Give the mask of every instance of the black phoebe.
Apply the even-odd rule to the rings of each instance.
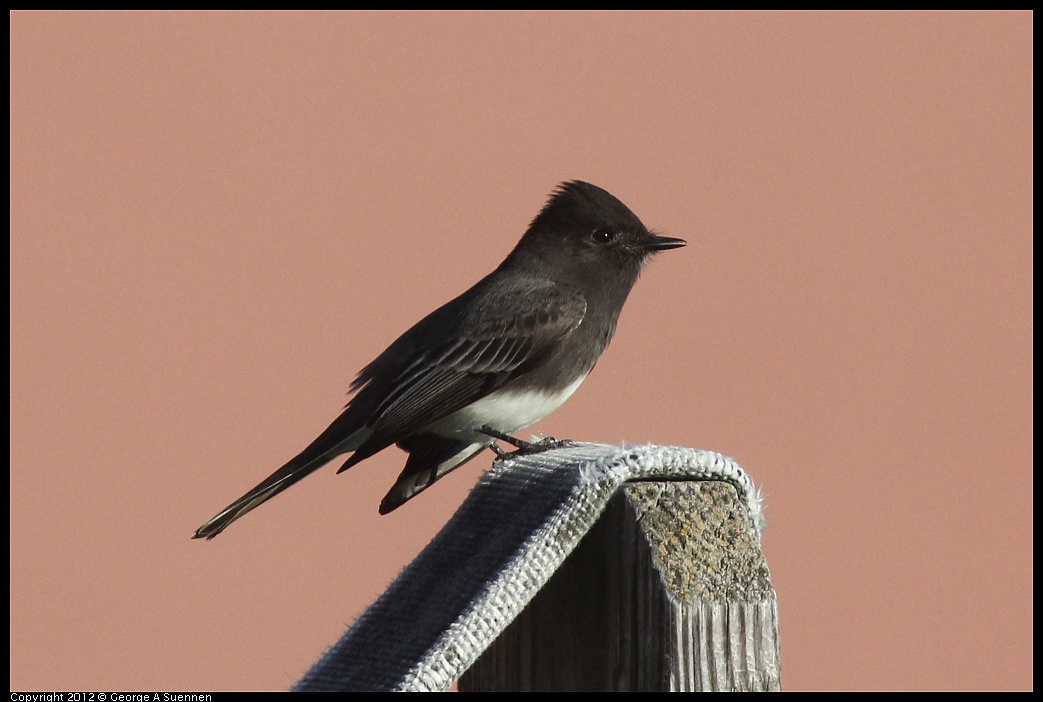
[[[506,435],[535,423],[555,410],[575,391],[594,366],[614,334],[620,311],[646,260],[656,251],[685,246],[685,240],[652,234],[625,205],[603,189],[574,180],[558,187],[511,253],[498,268],[467,291],[422,319],[361,370],[350,388],[356,393],[340,416],[301,453],[197,530],[193,538],[213,538],[233,521],[342,454],[353,453],[338,473],[394,444],[410,454],[401,475],[379,506],[381,515],[392,511],[439,479]]]

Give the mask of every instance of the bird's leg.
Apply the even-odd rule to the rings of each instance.
[[[535,445],[531,442],[527,442],[495,429],[487,425],[484,425],[477,430],[497,440],[503,441],[513,446],[519,450],[531,450]],[[497,454],[500,459],[505,458],[511,454],[504,451],[494,444],[490,445]]]
[[[505,460],[510,457],[510,452],[505,451],[501,448],[495,443],[491,443],[489,447],[496,455],[496,460],[499,461]]]
[[[496,453],[498,460],[540,453],[545,451],[573,446],[574,442],[567,440],[558,440],[552,437],[546,437],[537,442],[529,442],[499,431],[485,424],[477,430],[497,440],[505,442],[517,448],[512,452],[505,452],[495,444],[491,444],[490,448]]]

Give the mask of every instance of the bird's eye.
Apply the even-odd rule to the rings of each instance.
[[[597,229],[592,234],[592,238],[595,243],[602,244],[607,244],[612,242],[616,238],[616,234],[614,231],[606,229]]]

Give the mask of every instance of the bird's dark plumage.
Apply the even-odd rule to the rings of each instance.
[[[287,464],[197,530],[195,537],[213,538],[231,522],[340,455],[351,453],[341,472],[395,443],[410,455],[400,476],[380,506],[380,513],[388,513],[494,442],[479,429],[485,425],[507,434],[528,426],[553,411],[576,389],[594,365],[614,333],[617,318],[645,260],[656,251],[685,245],[682,240],[653,235],[623,203],[599,187],[573,180],[561,185],[530,225],[523,238],[498,268],[464,293],[422,319],[361,370],[351,387],[355,394],[341,415],[313,442]]]

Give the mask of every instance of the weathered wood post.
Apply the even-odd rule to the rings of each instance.
[[[761,513],[752,482],[738,465],[716,453],[664,446],[623,447],[583,444],[498,464],[481,481],[444,529],[297,685],[297,690],[445,690],[458,680],[461,691],[530,690],[779,690],[780,674],[776,601],[760,546]]]

